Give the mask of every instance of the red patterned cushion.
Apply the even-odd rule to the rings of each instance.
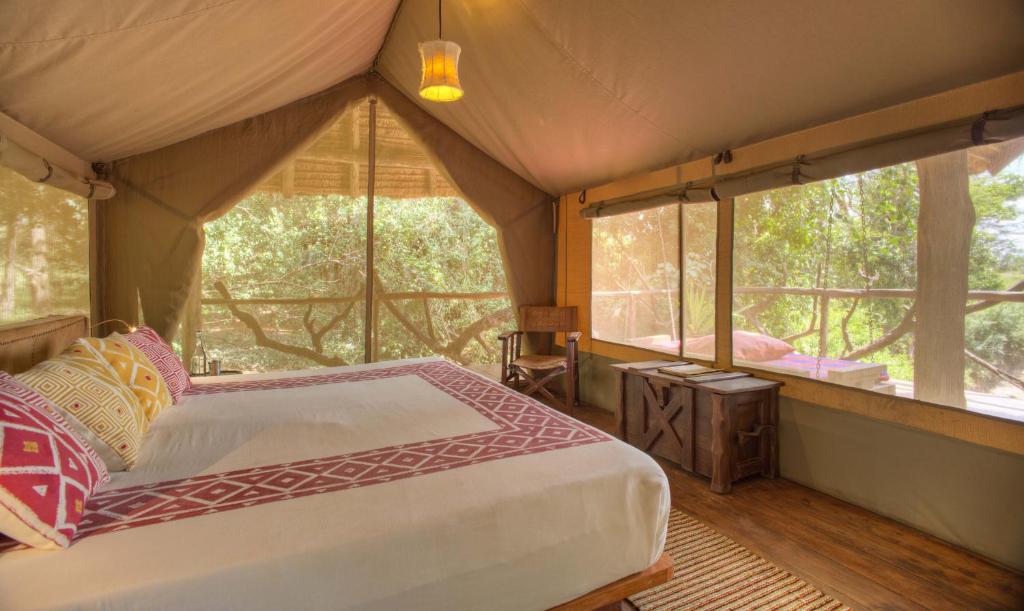
[[[733,334],[733,357],[738,360],[759,362],[778,359],[794,351],[794,347],[785,341],[764,335],[740,330],[735,330]],[[704,355],[713,355],[715,351],[715,335],[709,335],[686,339],[685,348],[687,354]]]
[[[109,480],[109,475],[102,461],[70,427],[47,400],[6,373],[0,372],[0,532],[19,542],[38,548],[52,549],[68,547],[76,532],[88,498],[98,485]]]
[[[164,380],[176,404],[182,396],[192,385],[187,371],[171,347],[151,328],[143,326],[131,333],[122,336],[137,347],[148,357]]]

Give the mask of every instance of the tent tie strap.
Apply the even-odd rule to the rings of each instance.
[[[41,160],[45,166],[47,171],[46,175],[39,179],[34,179],[34,182],[41,183],[45,183],[52,177],[53,173],[53,168],[51,164],[43,157]]]
[[[971,124],[971,141],[973,145],[978,146],[995,142],[1005,141],[1005,139],[997,137],[994,141],[990,139],[986,139],[985,131],[988,122],[1007,120],[1013,118],[1015,114],[1021,111],[1022,107],[1017,107],[1009,109],[998,109],[985,112]]]
[[[972,123],[971,130],[971,138],[972,144],[976,146],[984,144],[985,139],[984,135],[986,124],[990,117],[990,112],[984,112],[982,116]]]
[[[803,184],[801,180],[803,176],[801,170],[801,166],[805,164],[805,155],[801,154],[794,159],[791,175],[791,183],[794,185],[799,185]]]

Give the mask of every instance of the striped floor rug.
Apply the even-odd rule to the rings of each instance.
[[[669,610],[735,610],[748,609],[819,610],[836,611],[847,607],[799,578],[756,555],[742,546],[674,508],[670,514],[666,550],[674,561],[674,576],[669,582],[636,595],[629,599],[640,611]]]

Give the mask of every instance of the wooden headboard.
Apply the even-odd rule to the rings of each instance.
[[[56,315],[34,320],[0,325],[0,370],[13,374],[27,370],[36,364],[60,353],[78,338],[88,336],[89,332],[88,319],[85,315]]]

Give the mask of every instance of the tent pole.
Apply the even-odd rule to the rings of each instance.
[[[375,177],[376,113],[377,98],[371,97],[369,101],[368,169],[367,176],[367,225],[366,230],[365,287],[364,346],[364,362],[369,363],[376,360],[377,355],[373,353],[373,342],[376,331],[375,326],[376,318],[373,314],[376,306],[374,302],[374,202]]]
[[[85,179],[90,180],[96,179],[97,175],[89,162],[68,151],[58,144],[46,138],[0,111],[0,132],[12,141],[27,150]]]

